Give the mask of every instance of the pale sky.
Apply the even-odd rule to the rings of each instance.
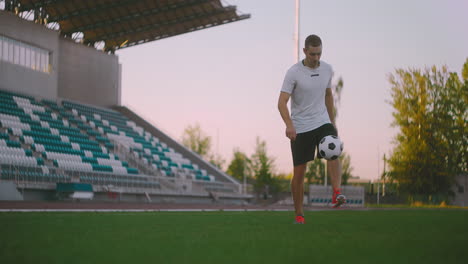
[[[284,134],[285,127],[277,109],[277,101],[284,76],[288,68],[294,63],[294,0],[227,0],[225,4],[236,5],[240,12],[252,14],[249,19],[148,43],[116,52],[123,67],[122,78],[122,103],[180,142],[185,127],[199,123],[203,131],[213,139],[212,150],[223,156],[226,168],[233,156],[233,151],[236,147],[250,156],[253,152],[257,136],[266,141],[268,154],[275,159],[276,173],[292,173],[292,160],[288,140]],[[421,68],[434,65],[440,66],[445,65],[451,70],[459,73],[468,53],[468,0],[396,0],[388,1],[366,0],[339,0],[317,1],[301,0],[300,35],[301,51],[305,37],[311,34],[317,34],[322,38],[323,46],[322,60],[333,66],[336,80],[340,76],[345,80],[337,124],[346,152],[350,154],[353,174],[364,179],[375,179],[383,166],[378,157],[391,152],[393,138],[396,132],[391,126],[390,86],[387,77],[397,68]]]

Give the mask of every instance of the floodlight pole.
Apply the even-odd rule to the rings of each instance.
[[[385,195],[385,191],[386,175],[386,155],[385,153],[383,157],[384,161],[383,172],[382,174],[383,184],[382,196],[384,197]]]
[[[243,194],[247,194],[246,178],[245,172],[243,174]]]
[[[378,170],[377,177],[378,175],[377,180],[377,204],[378,206],[380,202],[379,198],[380,194],[380,165],[379,167],[380,161],[380,155],[379,150],[378,148],[378,152],[377,167],[377,172]]]
[[[246,161],[244,158],[243,163],[243,194],[247,194],[246,176]]]
[[[324,186],[327,186],[327,182],[328,172],[328,166],[327,162],[325,162],[326,164],[325,163],[326,169],[326,171],[324,175]]]
[[[299,60],[300,47],[299,44],[300,25],[300,0],[296,0],[295,3],[295,33],[294,38],[295,46],[295,50],[294,54],[295,58],[295,62],[298,62]]]

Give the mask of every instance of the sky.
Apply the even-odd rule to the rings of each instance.
[[[277,109],[277,101],[286,70],[294,65],[295,0],[223,0],[224,5],[236,5],[239,13],[250,14],[252,18],[123,49],[116,52],[122,67],[122,104],[128,107],[173,138],[180,142],[185,128],[190,125],[199,124],[204,133],[212,138],[212,151],[224,157],[226,170],[236,148],[250,156],[254,151],[257,136],[266,142],[268,155],[274,159],[274,173],[291,173],[293,164],[288,140],[285,136],[285,126]],[[468,0],[398,0],[386,1],[364,0],[301,0],[299,42],[302,50],[304,39],[311,34],[320,35],[323,45],[322,60],[332,65],[335,73],[335,82],[340,77],[344,80],[344,85],[338,110],[337,127],[346,152],[351,156],[352,174],[363,179],[375,180],[383,169],[382,156],[390,154],[394,146],[392,142],[398,130],[391,126],[393,110],[389,103],[391,99],[388,76],[399,68],[407,69],[446,65],[450,71],[460,73],[463,64],[468,57]]]

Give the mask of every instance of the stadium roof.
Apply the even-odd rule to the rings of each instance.
[[[82,40],[84,44],[91,45],[101,41],[105,43],[104,50],[113,52],[116,50],[177,35],[250,18],[250,14],[238,14],[236,6],[225,6],[218,0],[17,0],[11,1],[7,0],[5,8],[18,13],[25,12],[33,12],[35,22],[46,24],[55,23],[59,24],[59,30],[63,36],[70,37],[74,34],[82,32]]]

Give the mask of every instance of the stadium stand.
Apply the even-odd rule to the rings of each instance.
[[[70,0],[56,1],[18,0],[0,2],[0,24],[5,26],[0,28],[0,183],[4,190],[17,188],[25,200],[55,199],[59,197],[92,198],[96,200],[118,199],[122,201],[142,201],[207,202],[218,201],[232,203],[242,203],[252,197],[242,193],[238,182],[191,151],[121,104],[122,66],[115,51],[141,44],[250,18],[250,14],[241,14],[234,5],[225,6],[220,0],[136,1],[102,1],[86,0],[85,4]],[[21,199],[14,190],[10,190],[10,198]]]
[[[211,175],[170,147],[119,112],[110,109],[82,104],[66,100],[55,102],[51,100],[37,100],[32,97],[0,90],[0,149],[1,179],[12,180],[21,183],[29,188],[42,183],[63,183],[76,182],[92,184],[97,191],[110,190],[109,186],[114,187],[122,187],[121,192],[127,192],[129,188],[137,188],[143,193],[159,191],[198,193],[222,192],[236,194],[239,187],[227,181],[216,182],[215,176]],[[164,184],[160,183],[165,177]],[[121,160],[122,155],[126,160]],[[140,168],[144,173],[135,167]]]

